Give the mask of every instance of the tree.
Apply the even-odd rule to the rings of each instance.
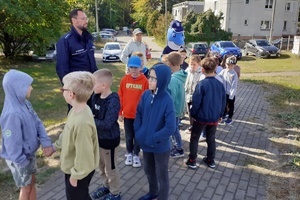
[[[45,50],[48,45],[52,42],[54,38],[57,38],[60,34],[62,20],[68,15],[69,10],[69,5],[66,1],[56,0],[45,0],[41,1],[33,0],[2,0],[0,6],[0,45],[6,57],[14,57],[25,51],[34,49],[37,52],[41,52]]]
[[[223,13],[218,14],[220,15],[216,15],[212,12],[211,8],[205,12],[201,13],[190,12],[186,17],[185,17],[183,25],[185,32],[185,38],[186,36],[185,42],[204,41],[206,41],[209,45],[211,41],[222,40],[230,40],[232,36],[232,33],[230,32],[225,31],[221,29],[221,20],[223,20]]]

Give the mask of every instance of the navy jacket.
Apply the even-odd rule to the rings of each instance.
[[[92,98],[92,110],[94,117],[98,135],[99,146],[102,148],[107,149],[111,149],[115,148],[119,145],[120,141],[120,130],[118,122],[118,115],[120,108],[120,102],[119,97],[117,93],[113,92],[108,96],[104,99],[100,99],[100,94],[94,94]]]
[[[56,71],[61,81],[63,77],[67,74],[71,72],[78,71],[88,71],[92,73],[98,70],[94,56],[95,48],[92,35],[86,31],[83,32],[82,36],[78,34],[78,33],[72,25],[71,31],[66,34],[60,38],[56,45],[57,52],[57,56]]]
[[[167,87],[170,81],[171,77],[171,71],[167,65],[160,64],[153,67],[153,70],[155,70],[157,78],[157,87],[154,95],[151,90],[146,90],[143,94],[140,100],[137,108],[136,117],[134,122],[135,138],[137,142],[141,148],[144,152],[157,153],[163,153],[171,150],[170,141],[170,135],[175,132],[176,125],[175,120],[175,112],[172,98],[167,91]]]
[[[219,119],[222,115],[224,111],[226,103],[226,95],[224,87],[221,82],[214,77],[206,77],[205,79],[197,83],[195,90],[193,94],[192,101],[191,116],[198,122],[211,123],[218,122]]]

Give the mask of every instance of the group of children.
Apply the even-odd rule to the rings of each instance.
[[[189,67],[185,70],[181,69],[185,57],[178,52],[173,52],[162,58],[163,63],[158,63],[153,66],[149,70],[143,66],[143,54],[137,53],[129,58],[128,65],[129,72],[121,80],[118,93],[112,92],[113,74],[109,69],[101,69],[92,74],[88,72],[73,72],[66,75],[63,79],[62,93],[65,101],[73,107],[69,112],[64,129],[57,141],[52,144],[41,121],[33,110],[28,100],[32,89],[31,84],[33,80],[28,74],[15,70],[11,70],[4,75],[3,86],[5,93],[4,107],[0,118],[3,142],[1,156],[5,158],[7,163],[11,170],[17,186],[21,188],[19,199],[36,199],[35,180],[35,153],[41,143],[45,157],[52,155],[56,150],[60,150],[61,170],[65,173],[66,199],[78,200],[91,199],[88,188],[96,168],[99,168],[102,186],[92,193],[93,199],[102,198],[106,200],[121,199],[120,190],[120,177],[117,163],[118,147],[120,143],[120,130],[118,120],[124,123],[127,154],[125,164],[135,167],[141,167],[139,153],[142,148],[144,169],[149,185],[149,192],[138,200],[168,199],[169,187],[168,164],[170,157],[183,157],[184,153],[179,128],[180,117],[188,110],[191,124],[190,153],[185,165],[191,168],[196,168],[196,160],[198,149],[198,143],[201,133],[206,132],[207,154],[203,161],[211,168],[215,167],[214,159],[216,150],[215,135],[217,124],[228,114],[227,123],[231,122],[234,108],[234,103],[236,92],[237,76],[233,69],[235,60],[232,56],[226,60],[226,68],[220,72],[221,79],[216,73],[217,64],[214,58],[206,58],[202,60],[196,55],[190,56]],[[92,94],[92,102],[89,107],[86,102]],[[229,109],[225,109],[226,102]]]

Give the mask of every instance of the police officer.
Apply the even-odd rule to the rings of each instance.
[[[86,15],[82,9],[73,9],[69,15],[70,21],[72,25],[70,32],[61,37],[57,44],[57,56],[56,71],[61,81],[64,76],[69,73],[75,71],[88,71],[92,73],[98,69],[96,63],[94,55],[95,47],[93,43],[93,38],[91,34],[87,30],[88,23],[88,19]]]

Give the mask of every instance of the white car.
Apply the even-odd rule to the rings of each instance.
[[[103,59],[103,62],[114,61],[120,61],[121,53],[122,51],[120,43],[116,42],[110,42],[106,43],[103,49],[102,55]]]

